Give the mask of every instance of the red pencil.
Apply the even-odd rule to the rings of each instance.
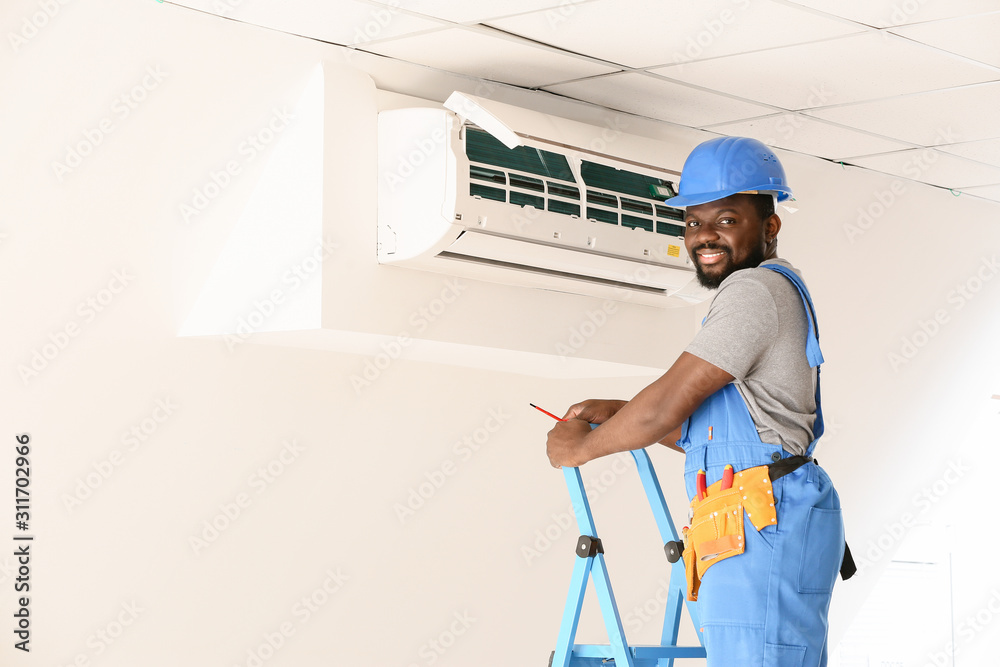
[[[529,405],[551,417],[559,421],[568,421],[561,418],[529,402]]]

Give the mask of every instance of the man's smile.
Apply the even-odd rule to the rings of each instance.
[[[714,248],[709,249],[703,249],[696,251],[699,265],[707,265],[714,264],[722,260],[728,254],[725,250]]]

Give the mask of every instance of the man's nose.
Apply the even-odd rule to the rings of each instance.
[[[704,244],[718,241],[720,238],[717,228],[711,224],[703,224],[698,226],[693,231],[689,231],[692,235],[693,246],[696,247]]]

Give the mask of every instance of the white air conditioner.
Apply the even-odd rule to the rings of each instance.
[[[703,301],[710,293],[699,285],[684,246],[682,212],[665,206],[662,201],[671,194],[679,172],[595,150],[606,144],[607,130],[545,115],[529,132],[510,127],[519,117],[506,106],[454,92],[442,108],[411,108],[382,111],[378,120],[378,262],[493,281],[659,305],[681,305]],[[577,140],[576,144],[565,143],[568,135]]]

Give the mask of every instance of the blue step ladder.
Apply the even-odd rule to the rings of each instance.
[[[706,658],[704,646],[682,647],[676,646],[682,608],[686,600],[686,580],[683,560],[678,558],[680,552],[674,544],[679,538],[647,452],[641,449],[631,451],[666,551],[673,554],[666,607],[660,646],[628,646],[613,592],[601,542],[598,537],[579,467],[563,467],[563,471],[580,531],[576,552],[577,557],[556,646],[550,657],[550,667],[598,667],[614,660],[615,667],[673,667],[674,658]],[[610,643],[605,645],[581,645],[574,642],[588,581],[591,573]],[[700,627],[697,603],[687,601],[688,613],[696,628]]]

